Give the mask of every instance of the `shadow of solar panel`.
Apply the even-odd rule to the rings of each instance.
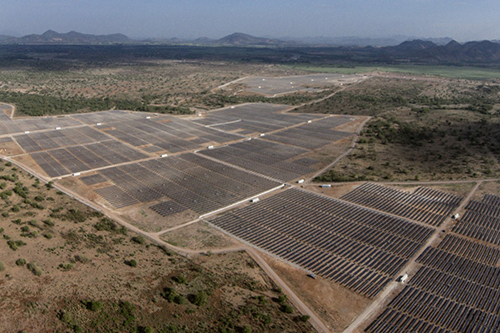
[[[129,195],[118,187],[116,186],[108,186],[110,187],[100,188],[94,191],[99,195],[116,209],[122,208],[133,205],[139,203],[139,201]]]
[[[79,179],[87,185],[89,186],[105,182],[107,181],[103,176],[99,174],[96,174],[94,175],[82,177]]]
[[[164,217],[167,217],[187,210],[188,209],[174,201],[167,201],[151,206],[150,209],[151,209],[160,215]]]

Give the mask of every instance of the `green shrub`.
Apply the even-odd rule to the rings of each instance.
[[[206,292],[202,290],[201,290],[194,296],[193,301],[192,303],[198,306],[202,306],[206,304],[208,299],[208,296]]]
[[[164,288],[163,293],[162,291],[161,296],[165,299],[170,303],[174,302],[176,296],[178,296],[178,295],[177,291],[173,288]]]
[[[73,317],[72,317],[71,313],[67,312],[61,312],[59,316],[60,320],[65,323],[69,323],[73,321]]]
[[[45,200],[45,198],[41,195],[40,194],[38,195],[34,198],[35,200],[36,201],[41,202]]]
[[[22,259],[17,259],[15,263],[16,263],[17,266],[24,266],[26,264],[26,260],[21,258]]]
[[[185,303],[186,301],[185,297],[181,295],[177,295],[174,297],[174,301],[175,303],[180,305]]]
[[[75,255],[75,257],[74,258],[76,262],[81,262],[79,263],[85,264],[91,261],[90,260],[88,257],[87,257],[83,255]]]
[[[35,263],[29,263],[28,262],[27,267],[33,274],[37,276],[41,276],[42,275],[42,271],[37,267]]]
[[[47,219],[42,221],[43,223],[44,224],[49,227],[53,227],[54,226],[54,222],[50,219]]]
[[[100,301],[94,301],[88,300],[90,301],[83,301],[83,303],[87,309],[94,312],[98,311],[103,308],[103,303]]]
[[[74,268],[74,263],[62,263],[58,266],[61,270],[65,271],[68,271]]]
[[[131,267],[136,267],[137,265],[137,261],[134,259],[130,259],[132,260],[127,260],[126,259],[125,264]]]
[[[252,329],[251,326],[247,325],[245,325],[242,330],[243,333],[252,333]]]
[[[135,309],[134,305],[126,301],[124,302],[120,302],[119,306],[120,310],[120,314],[126,319],[124,324],[127,325],[132,322],[135,321],[136,318],[134,314]]]
[[[14,205],[13,207],[12,205],[11,211],[15,213],[20,211],[20,209],[19,205]]]
[[[4,271],[5,269],[5,263],[2,261],[0,261],[0,271]]]
[[[294,311],[292,306],[288,304],[286,304],[282,306],[282,311],[285,313],[291,314]]]
[[[303,322],[307,322],[310,318],[310,316],[308,315],[301,315],[303,316],[299,316],[299,320]]]
[[[7,243],[10,248],[15,251],[21,246],[23,246],[27,244],[20,240],[17,241],[9,240],[8,241]],[[5,238],[5,235],[4,236]]]
[[[124,226],[120,226],[112,220],[108,218],[103,218],[98,222],[94,225],[95,229],[99,231],[106,231],[110,232],[119,233],[125,235],[127,234],[127,230]]]
[[[139,235],[139,236],[132,237],[131,240],[131,241],[141,245],[145,244],[145,238],[143,236]]]
[[[172,277],[172,280],[180,284],[184,284],[187,283],[187,279],[181,274],[180,275]]]

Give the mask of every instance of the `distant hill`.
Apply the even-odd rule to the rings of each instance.
[[[0,35],[0,42],[8,39],[15,38],[15,37],[7,35]]]
[[[498,63],[500,60],[500,44],[489,41],[474,41],[461,44],[453,40],[445,45],[437,45],[429,41],[415,40],[402,43],[396,46],[384,48],[380,49],[380,54],[386,58],[390,57],[394,60],[405,60],[413,62],[434,63],[446,63],[450,64],[459,63]]]
[[[291,44],[284,41],[273,39],[252,36],[247,34],[241,33],[234,33],[224,37],[214,42],[214,43],[223,45],[232,46],[248,46],[267,45],[269,46]]]
[[[59,33],[53,30],[49,30],[40,35],[36,34],[27,35],[22,37],[12,37],[1,40],[2,43],[15,44],[101,44],[124,43],[128,43],[133,42],[133,40],[122,34],[98,35],[84,34],[73,31],[66,33]]]

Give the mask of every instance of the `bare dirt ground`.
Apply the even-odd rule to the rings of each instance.
[[[350,291],[331,281],[318,277],[315,279],[308,277],[306,272],[302,269],[290,265],[269,255],[262,255],[268,263],[279,275],[314,312],[319,316],[332,332],[342,332],[345,327],[359,315],[363,309],[371,303],[370,300]]]
[[[490,182],[483,182],[478,189],[475,194],[473,198],[473,200],[477,200],[478,201],[482,200],[485,194],[500,194],[500,182],[498,181],[492,181]]]

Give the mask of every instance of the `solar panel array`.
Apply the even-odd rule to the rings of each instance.
[[[67,147],[32,153],[30,155],[35,162],[51,177],[57,177],[73,173],[77,173],[89,170],[117,164],[139,160],[149,157],[148,156],[133,149],[120,142],[112,140],[105,141],[78,146]]]
[[[322,276],[333,280],[350,289],[368,297],[375,297],[418,250],[434,231],[434,229],[334,199],[296,189],[290,189],[251,205],[229,213],[210,221],[214,225],[246,241]]]
[[[189,209],[200,214],[204,214],[227,206],[253,196],[280,185],[280,183],[230,167],[194,154],[186,154],[108,168],[97,173],[113,185],[95,191],[115,208],[121,208],[140,203],[145,203],[159,200],[163,202],[172,201],[176,203],[174,210],[181,211]],[[154,204],[152,209],[162,215],[167,214],[171,209],[162,205]],[[117,193],[116,187],[123,192]],[[82,177],[84,182],[88,179],[86,177]]]
[[[341,199],[375,209],[404,217],[435,226],[439,226],[460,204],[462,198],[448,193],[423,187],[418,188],[414,193],[410,193],[371,183],[365,183],[354,190],[344,195]]]
[[[229,131],[239,130],[241,134],[262,133],[277,130],[302,123],[312,119],[325,118],[321,115],[301,114],[281,113],[291,107],[288,105],[276,105],[264,103],[253,103],[240,105],[225,109],[208,112],[206,117],[194,121],[200,124],[213,126],[220,130]]]
[[[241,167],[282,181],[288,181],[309,173],[316,171],[304,165],[293,161],[294,158],[309,151],[301,148],[285,145],[257,139],[245,141],[214,149],[201,151],[201,154]]]
[[[91,143],[97,142],[105,140],[110,140],[110,137],[92,128],[86,126],[84,127],[76,127],[69,129],[49,131],[47,132],[39,132],[28,134],[17,135],[13,137],[25,151],[29,153],[47,150]]]
[[[498,196],[489,194],[484,197],[482,201],[477,201],[471,200],[466,207],[466,212],[454,228],[453,231],[460,234],[497,245],[500,245],[500,197]]]
[[[329,117],[322,120],[304,124],[300,126],[273,133],[266,136],[266,140],[269,140],[301,147],[308,149],[316,149],[331,143],[353,135],[353,133],[339,131],[332,129],[336,127],[351,121],[349,117]]]
[[[498,265],[500,257],[500,248],[479,237],[465,237],[453,233],[446,236],[437,247],[429,247],[416,259],[422,266],[410,280],[408,286],[389,304],[387,309],[367,328],[367,332],[494,332],[500,331],[500,269]],[[500,206],[500,198],[487,195],[479,206],[478,202],[470,202],[468,208],[477,209],[483,214],[494,213]]]

